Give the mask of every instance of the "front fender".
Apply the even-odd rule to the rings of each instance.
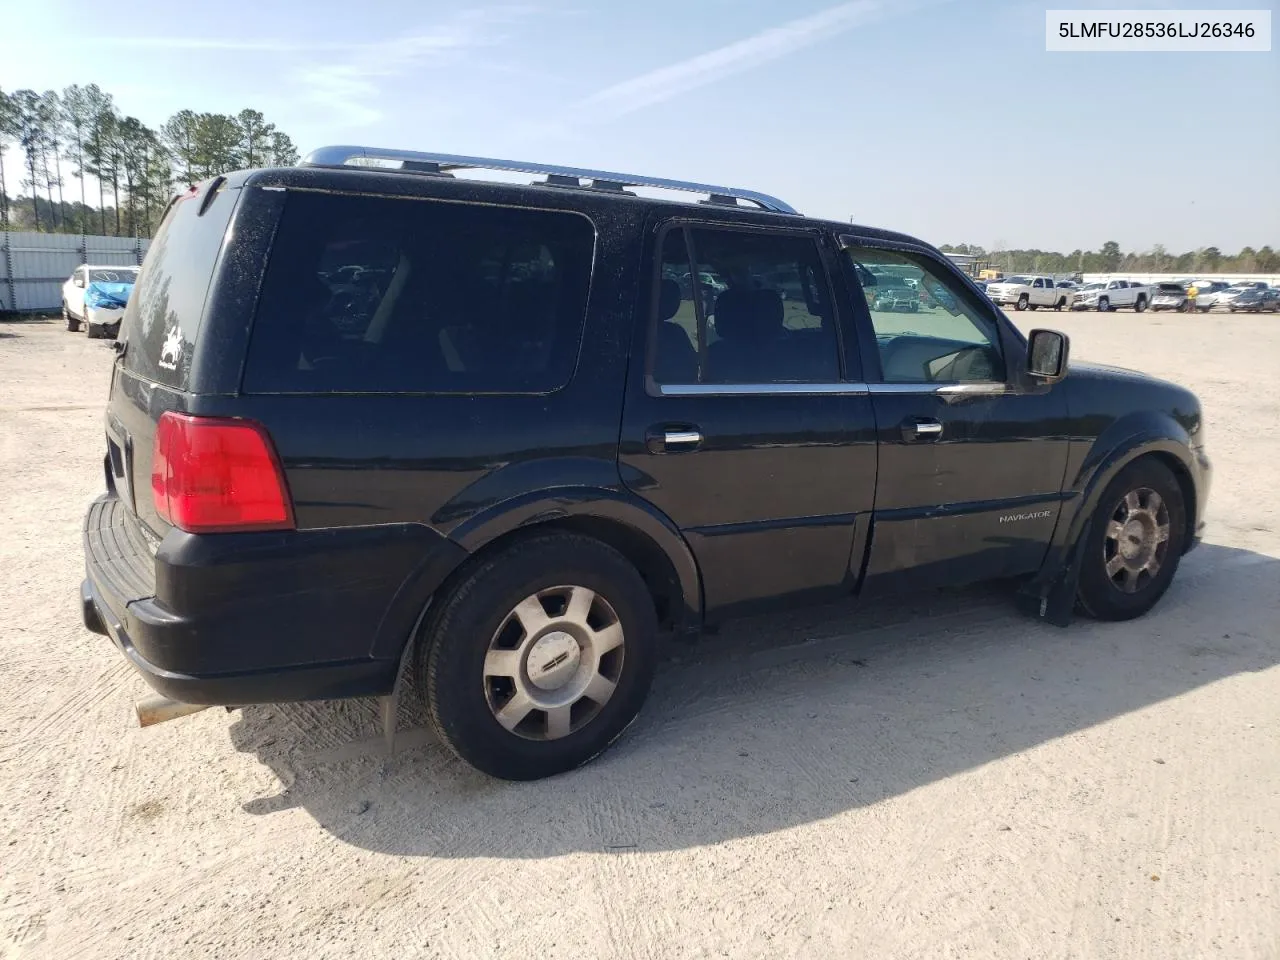
[[[1067,624],[1074,604],[1080,545],[1107,486],[1129,464],[1143,456],[1156,455],[1173,458],[1193,480],[1198,477],[1187,432],[1172,416],[1155,411],[1145,411],[1118,418],[1097,437],[1066,486],[1067,498],[1051,544],[1040,569],[1022,589],[1021,594],[1038,602],[1040,615],[1059,625]],[[1199,503],[1188,503],[1189,517],[1199,511]]]
[[[1075,508],[1063,537],[1055,537],[1055,541],[1064,541],[1068,547],[1076,542],[1096,509],[1102,493],[1110,482],[1130,463],[1142,456],[1153,454],[1169,455],[1176,459],[1189,474],[1193,472],[1190,436],[1179,422],[1167,414],[1153,411],[1145,411],[1118,418],[1094,441],[1073,478],[1068,482],[1068,489],[1076,494],[1073,498]],[[1191,503],[1188,508],[1195,511],[1196,504]]]

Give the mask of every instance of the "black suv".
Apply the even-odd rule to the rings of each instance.
[[[1155,604],[1198,535],[1209,482],[1200,404],[1188,390],[1127,371],[1067,362],[1067,338],[1048,330],[1025,337],[936,249],[902,234],[804,218],[780,201],[750,191],[524,163],[356,148],[324,148],[298,168],[243,172],[205,182],[174,201],[151,247],[123,322],[106,418],[105,494],[89,508],[82,607],[87,628],[109,635],[157,692],[186,704],[233,704],[374,695],[393,705],[403,668],[412,669],[440,735],[463,759],[500,778],[535,778],[571,768],[599,753],[635,718],[651,682],[658,631],[696,633],[709,623],[779,604],[1019,576],[1030,611],[1063,624],[1077,604],[1099,619],[1133,618]],[[536,174],[535,184],[495,183],[457,175],[479,167]],[[687,203],[636,195],[652,188],[703,195]]]

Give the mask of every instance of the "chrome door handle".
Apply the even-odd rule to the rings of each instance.
[[[909,441],[923,441],[939,439],[943,432],[943,426],[941,422],[934,420],[926,420],[922,421],[908,421],[902,424],[902,433],[905,440]]]
[[[698,430],[668,430],[663,433],[664,447],[669,448],[692,448],[701,444],[703,437]]]

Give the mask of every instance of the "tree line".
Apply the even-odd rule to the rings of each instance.
[[[944,244],[939,248],[942,252],[973,255],[1008,273],[1066,274],[1083,273],[1172,273],[1189,275],[1196,273],[1280,273],[1280,254],[1269,245],[1257,249],[1247,246],[1234,254],[1225,253],[1217,247],[1211,246],[1179,254],[1170,253],[1163,245],[1156,245],[1147,252],[1123,252],[1116,241],[1108,241],[1097,251],[1075,250],[1068,254],[1034,249],[998,249],[990,251],[973,244]]]
[[[175,189],[234,169],[294,165],[300,157],[291,139],[256,110],[246,109],[231,115],[181,110],[155,130],[118,110],[111,95],[91,84],[41,93],[28,89],[0,93],[0,229],[33,229],[39,231],[149,237]],[[6,152],[16,148],[22,155],[24,175],[13,198],[8,192],[3,163]],[[65,196],[68,174],[78,187],[79,198]],[[89,196],[89,177],[97,182],[97,198]]]

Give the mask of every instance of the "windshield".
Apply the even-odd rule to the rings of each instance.
[[[1030,285],[1032,281],[1030,277],[1022,276],[1016,276],[1003,281],[1002,282],[1013,284]]]
[[[1105,288],[1105,284],[1101,283],[1091,283],[1085,285],[1082,289],[1083,291],[1098,290]]]
[[[90,269],[89,274],[89,282],[118,283],[134,283],[137,278],[137,268],[122,267],[109,269]]]
[[[1173,283],[1162,283],[1159,287],[1159,291],[1169,293],[1178,293],[1182,292],[1182,288],[1180,285]]]

